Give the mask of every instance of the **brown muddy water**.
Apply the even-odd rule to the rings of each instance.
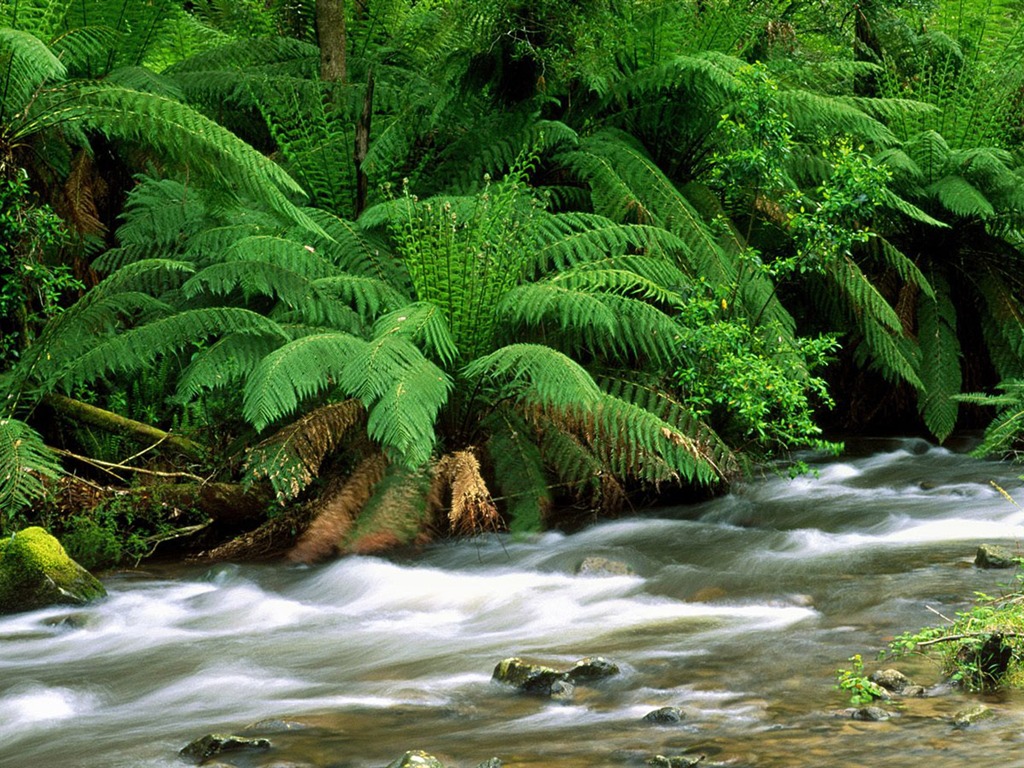
[[[351,558],[314,568],[227,565],[118,573],[104,579],[111,597],[84,610],[46,610],[0,619],[0,766],[40,768],[169,768],[183,765],[177,750],[212,731],[267,736],[274,746],[267,752],[226,756],[213,763],[241,768],[382,768],[407,750],[426,749],[454,768],[471,768],[493,756],[511,768],[641,767],[653,755],[706,755],[703,765],[782,767],[855,766],[914,768],[973,765],[1024,766],[1024,703],[1019,692],[981,697],[940,687],[895,707],[888,722],[861,722],[835,715],[847,702],[834,687],[834,671],[856,652],[870,661],[890,637],[962,611],[975,591],[996,594],[1014,581],[1013,572],[976,570],[971,564],[978,543],[992,541],[1018,550],[1024,534],[1024,512],[1000,494],[997,485],[1024,502],[1018,469],[909,441],[877,441],[857,453],[820,465],[817,477],[761,479],[698,507],[659,509],[573,533],[521,539],[499,536],[435,546],[413,560]],[[567,668],[580,657],[602,655],[622,667],[620,676],[578,691],[568,704],[518,695],[490,681],[495,663],[511,655]],[[628,563],[634,575],[579,575],[576,568],[588,556]],[[969,729],[952,728],[954,713],[981,701],[995,714]],[[653,726],[642,721],[645,714],[664,705],[682,707],[687,717],[677,726]],[[925,659],[899,665],[922,685],[939,683],[938,669]]]

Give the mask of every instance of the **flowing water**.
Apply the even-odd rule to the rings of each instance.
[[[243,733],[270,737],[273,749],[220,760],[229,766],[381,768],[410,748],[426,750],[453,766],[469,768],[494,755],[513,767],[641,766],[650,755],[706,754],[706,764],[741,766],[895,766],[1024,765],[1024,700],[1014,692],[983,699],[996,715],[969,729],[954,730],[949,719],[979,697],[954,690],[904,702],[888,722],[860,722],[835,714],[847,704],[834,686],[834,671],[856,652],[872,658],[892,635],[933,623],[964,608],[975,590],[997,594],[1013,572],[979,570],[970,564],[980,541],[1016,547],[1024,536],[1024,512],[998,490],[1024,500],[1017,471],[1009,465],[982,462],[916,441],[895,441],[821,465],[817,477],[759,479],[698,507],[659,509],[566,535],[552,533],[523,541],[498,536],[435,546],[411,561],[351,557],[315,568],[227,565],[120,573],[105,578],[109,599],[81,610],[51,609],[0,619],[0,765],[39,768],[160,768],[182,765],[177,750],[207,732]],[[565,668],[581,657],[601,655],[619,664],[622,675],[578,692],[568,704],[517,694],[490,681],[495,663],[510,655]],[[585,556],[628,563],[632,575],[580,575],[575,572]],[[681,706],[687,717],[676,726],[643,723],[644,714],[664,706]],[[901,664],[919,683],[939,682],[935,664],[920,660]]]

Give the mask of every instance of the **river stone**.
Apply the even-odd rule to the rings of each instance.
[[[475,768],[502,768],[503,764],[502,760],[497,757],[492,757],[480,763]]]
[[[873,672],[869,677],[869,681],[877,685],[890,692],[900,694],[904,693],[909,689],[921,686],[914,686],[912,682],[908,677],[898,670],[890,668]]]
[[[423,751],[417,750],[415,751],[408,751],[401,757],[389,764],[386,768],[444,768],[444,765],[435,757]]]
[[[33,610],[53,605],[82,605],[107,595],[106,591],[100,582],[80,565],[69,557],[58,540],[40,527],[28,527],[0,541],[0,614],[5,614]]]
[[[580,684],[608,678],[620,674],[620,669],[616,664],[602,657],[588,657],[578,660],[575,664],[566,674],[569,680],[575,684]]]
[[[246,750],[266,750],[272,746],[270,740],[263,738],[249,738],[235,735],[219,734],[208,734],[194,741],[179,751],[181,757],[196,764],[200,764],[215,756],[219,756],[225,753]]]
[[[590,556],[583,559],[577,567],[576,573],[580,575],[597,576],[627,576],[634,575],[634,571],[629,565],[624,562],[596,556]]]
[[[955,729],[964,729],[973,725],[982,720],[992,717],[994,713],[990,708],[982,704],[978,704],[969,708],[960,711],[955,714],[953,720],[953,725]]]
[[[672,725],[680,723],[685,717],[685,713],[681,708],[668,706],[650,712],[643,717],[643,721],[646,722],[661,725]]]
[[[856,720],[880,722],[889,720],[893,716],[890,712],[880,707],[872,706],[857,708],[852,714],[852,718]]]
[[[1004,547],[988,544],[983,544],[978,547],[975,560],[975,565],[980,568],[997,569],[1001,569],[1012,568],[1016,566],[1015,555],[1009,550]]]
[[[516,656],[502,660],[495,666],[492,679],[498,682],[511,686],[528,693],[565,698],[567,690],[571,696],[573,686],[567,673],[545,666],[526,663]]]

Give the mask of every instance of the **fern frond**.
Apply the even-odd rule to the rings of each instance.
[[[60,81],[65,77],[67,71],[65,66],[42,40],[27,32],[9,28],[0,28],[0,126],[20,117],[20,113],[30,105],[33,94],[46,83]]]
[[[573,280],[574,274],[563,273],[568,278],[564,284],[560,282],[561,274],[543,282],[525,284],[508,292],[497,307],[498,316],[511,324],[542,328],[552,322],[557,323],[568,346],[581,351],[589,350],[618,359],[642,359],[669,362],[677,358],[678,328],[674,320],[660,310],[644,301],[612,292],[586,291],[585,278]],[[608,282],[608,275],[590,274],[599,281]]]
[[[579,498],[586,498],[590,506],[608,515],[618,513],[626,503],[626,493],[617,479],[594,454],[592,450],[573,434],[553,426],[542,432],[541,451],[545,461],[560,480]]]
[[[242,332],[227,334],[212,344],[201,349],[194,354],[189,364],[182,373],[177,383],[176,398],[183,402],[190,402],[204,392],[225,387],[235,386],[245,381],[262,359],[282,345],[282,337],[278,334]]]
[[[580,365],[564,354],[547,346],[535,344],[511,344],[474,360],[463,369],[462,374],[469,379],[485,378],[511,387],[511,391],[520,395],[530,393],[538,402],[555,406],[594,405],[600,400],[602,394],[590,374]]]
[[[259,314],[243,309],[224,307],[187,310],[123,332],[116,336],[105,339],[72,362],[61,378],[66,385],[90,382],[116,372],[138,370],[151,364],[157,357],[205,340],[211,336],[220,336],[226,333],[248,331],[276,334],[282,333],[276,324]]]
[[[628,377],[606,373],[597,380],[607,394],[643,409],[669,425],[675,430],[689,437],[723,478],[738,472],[741,460],[713,429],[679,401],[654,379],[639,379],[635,376]]]
[[[273,212],[317,231],[318,227],[289,200],[289,195],[302,196],[302,190],[281,168],[224,128],[188,107],[165,97],[111,86],[87,85],[75,89],[75,99],[67,106],[54,108],[38,119],[38,127],[57,125],[67,120],[81,122],[115,140],[142,143],[171,163],[187,167],[238,195],[267,204]]]
[[[921,351],[921,363],[920,376],[924,388],[919,392],[919,409],[927,427],[941,444],[955,429],[958,413],[958,403],[954,398],[960,394],[962,383],[960,359],[960,345],[956,329],[957,323],[956,310],[950,297],[948,282],[939,275],[933,273],[932,282],[936,289],[933,300],[923,296],[918,301],[918,340]]]
[[[243,394],[243,416],[258,432],[270,424],[294,413],[301,401],[319,394],[329,389],[358,350],[360,340],[346,333],[322,333],[302,337],[286,343],[263,358],[248,377]]]
[[[442,485],[448,492],[449,499],[448,520],[450,530],[456,534],[469,535],[497,529],[499,516],[486,483],[481,475],[480,462],[471,450],[462,450],[445,454],[435,465],[435,476],[440,476]]]
[[[282,503],[301,494],[317,476],[324,458],[334,451],[349,431],[363,422],[366,413],[358,400],[347,400],[316,408],[264,440],[252,449],[247,456],[245,471],[250,479],[266,478],[270,483],[278,500]]]
[[[402,335],[388,334],[367,342],[360,341],[352,347],[338,378],[338,386],[348,394],[361,400],[368,411],[367,430],[370,437],[382,445],[392,461],[407,467],[418,467],[430,458],[436,438],[435,423],[439,412],[446,402],[452,383],[448,375],[426,357],[416,345]]]
[[[56,456],[48,449],[39,433],[23,421],[9,417],[0,419],[0,507],[9,517],[46,494],[44,479],[54,479],[63,473]]]
[[[392,312],[410,303],[409,296],[401,293],[390,284],[377,278],[344,274],[337,274],[317,281],[313,284],[317,290],[334,297],[347,304],[354,306],[359,315],[365,320],[372,320],[384,312]]]
[[[494,468],[495,483],[501,495],[506,513],[510,519],[509,530],[513,533],[527,533],[540,531],[553,503],[541,452],[530,425],[517,414],[501,407],[487,417],[489,437],[485,446],[490,461]]]
[[[932,286],[918,266],[890,242],[882,236],[872,238],[869,242],[869,246],[878,253],[884,263],[895,271],[903,280],[920,288],[924,295],[929,298],[934,298],[935,292]]]
[[[427,501],[431,483],[429,476],[425,473],[397,465],[389,465],[385,471],[383,479],[375,486],[373,494],[358,517],[355,524],[339,546],[339,551],[357,554],[371,554],[427,538],[427,530],[433,519],[435,511]]]
[[[446,366],[450,366],[458,357],[458,351],[446,318],[441,310],[431,302],[415,302],[378,318],[374,324],[372,332],[375,338],[388,334],[402,334],[434,356]]]
[[[536,250],[536,269],[544,274],[552,269],[561,270],[599,258],[633,252],[666,257],[666,261],[674,265],[684,263],[688,247],[684,240],[664,228],[657,226],[618,223],[599,215],[574,212],[538,217],[538,246]]]
[[[366,505],[384,476],[387,462],[382,454],[376,453],[360,462],[339,489],[327,493],[316,503],[316,516],[287,555],[292,562],[311,563],[320,560],[332,554],[349,534],[359,513]]]
[[[919,133],[908,140],[905,145],[906,151],[923,173],[925,182],[932,182],[945,175],[951,151],[943,136],[934,130],[927,130]]]
[[[966,179],[959,175],[948,175],[934,182],[926,188],[926,192],[936,198],[944,207],[955,215],[967,218],[973,217],[986,220],[995,214],[995,209],[986,196]]]

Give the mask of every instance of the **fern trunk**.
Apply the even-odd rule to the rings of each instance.
[[[347,75],[346,68],[346,54],[347,40],[343,0],[315,0],[315,20],[318,43],[320,48],[320,77],[325,82],[345,84]]]

